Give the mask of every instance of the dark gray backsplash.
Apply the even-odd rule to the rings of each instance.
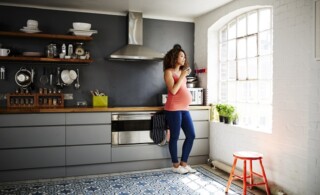
[[[162,93],[167,93],[163,79],[162,62],[140,61],[112,61],[106,60],[107,56],[127,44],[127,18],[123,16],[84,13],[38,9],[0,6],[0,31],[17,31],[25,25],[28,19],[34,19],[39,21],[39,28],[43,33],[54,34],[67,34],[69,29],[72,28],[72,22],[88,22],[92,24],[92,29],[97,30],[98,34],[93,34],[93,40],[85,43],[85,49],[91,51],[91,56],[94,62],[89,64],[44,63],[20,62],[6,62],[0,61],[0,66],[5,66],[6,70],[6,80],[0,80],[0,93],[2,94],[16,91],[18,87],[14,80],[15,73],[22,67],[35,68],[36,74],[34,90],[36,90],[40,87],[51,87],[49,86],[42,86],[39,80],[45,66],[47,73],[55,73],[57,67],[61,67],[61,69],[80,69],[80,81],[81,87],[78,91],[72,86],[63,87],[63,93],[74,93],[74,100],[65,100],[65,106],[75,106],[77,101],[87,101],[89,105],[92,105],[90,90],[97,89],[106,93],[109,97],[109,106],[157,106],[161,105],[161,101],[160,97]],[[169,21],[150,19],[143,19],[143,26],[144,45],[160,52],[165,53],[176,43],[181,44],[187,54],[191,66],[193,67],[194,41],[194,23]],[[46,45],[53,42],[58,44],[67,43],[71,43],[71,41],[52,40],[46,39],[7,37],[0,37],[0,43],[3,47],[12,49],[12,53],[18,54],[25,51],[44,51]],[[1,100],[1,106],[5,105],[5,101]]]

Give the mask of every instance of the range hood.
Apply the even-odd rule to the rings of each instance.
[[[143,24],[142,13],[138,12],[128,12],[128,45],[118,50],[110,55],[109,59],[112,60],[162,60],[164,56],[164,54],[143,46]]]

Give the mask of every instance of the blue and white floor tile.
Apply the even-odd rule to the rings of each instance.
[[[154,194],[158,195],[165,194],[177,194],[182,195],[199,194],[203,195],[207,194],[220,195],[225,195],[225,185],[227,181],[221,177],[211,172],[200,166],[196,166],[195,168],[198,172],[194,174],[188,174],[182,175],[172,172],[170,168],[147,171],[136,172],[117,174],[110,174],[81,177],[64,178],[47,180],[40,180],[20,182],[0,184],[0,195],[55,195],[101,195],[136,195],[144,194],[148,195]],[[239,187],[232,184],[228,194],[241,194],[243,190]]]

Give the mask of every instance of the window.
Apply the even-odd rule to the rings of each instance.
[[[218,99],[219,103],[227,103],[235,106],[239,115],[239,125],[248,128],[266,132],[271,132],[272,122],[272,93],[273,71],[273,44],[272,37],[273,33],[272,24],[272,8],[264,8],[251,11],[240,15],[236,18],[232,20],[220,29],[219,34],[219,87],[219,95]]]

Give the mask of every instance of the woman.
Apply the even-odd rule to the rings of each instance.
[[[173,164],[172,170],[177,173],[184,174],[189,172],[192,173],[196,172],[196,170],[191,168],[187,163],[188,158],[193,145],[193,142],[195,138],[194,126],[188,109],[190,103],[192,99],[191,94],[188,90],[186,86],[186,76],[190,74],[191,70],[189,66],[187,61],[186,54],[182,49],[180,45],[176,44],[170,51],[168,51],[164,58],[163,67],[164,65],[164,78],[167,88],[168,92],[168,96],[167,101],[164,108],[167,122],[170,132],[169,150],[171,155],[171,159]],[[186,138],[183,144],[182,151],[181,161],[179,163],[178,157],[178,153],[177,144],[179,137],[181,127],[184,132]]]

